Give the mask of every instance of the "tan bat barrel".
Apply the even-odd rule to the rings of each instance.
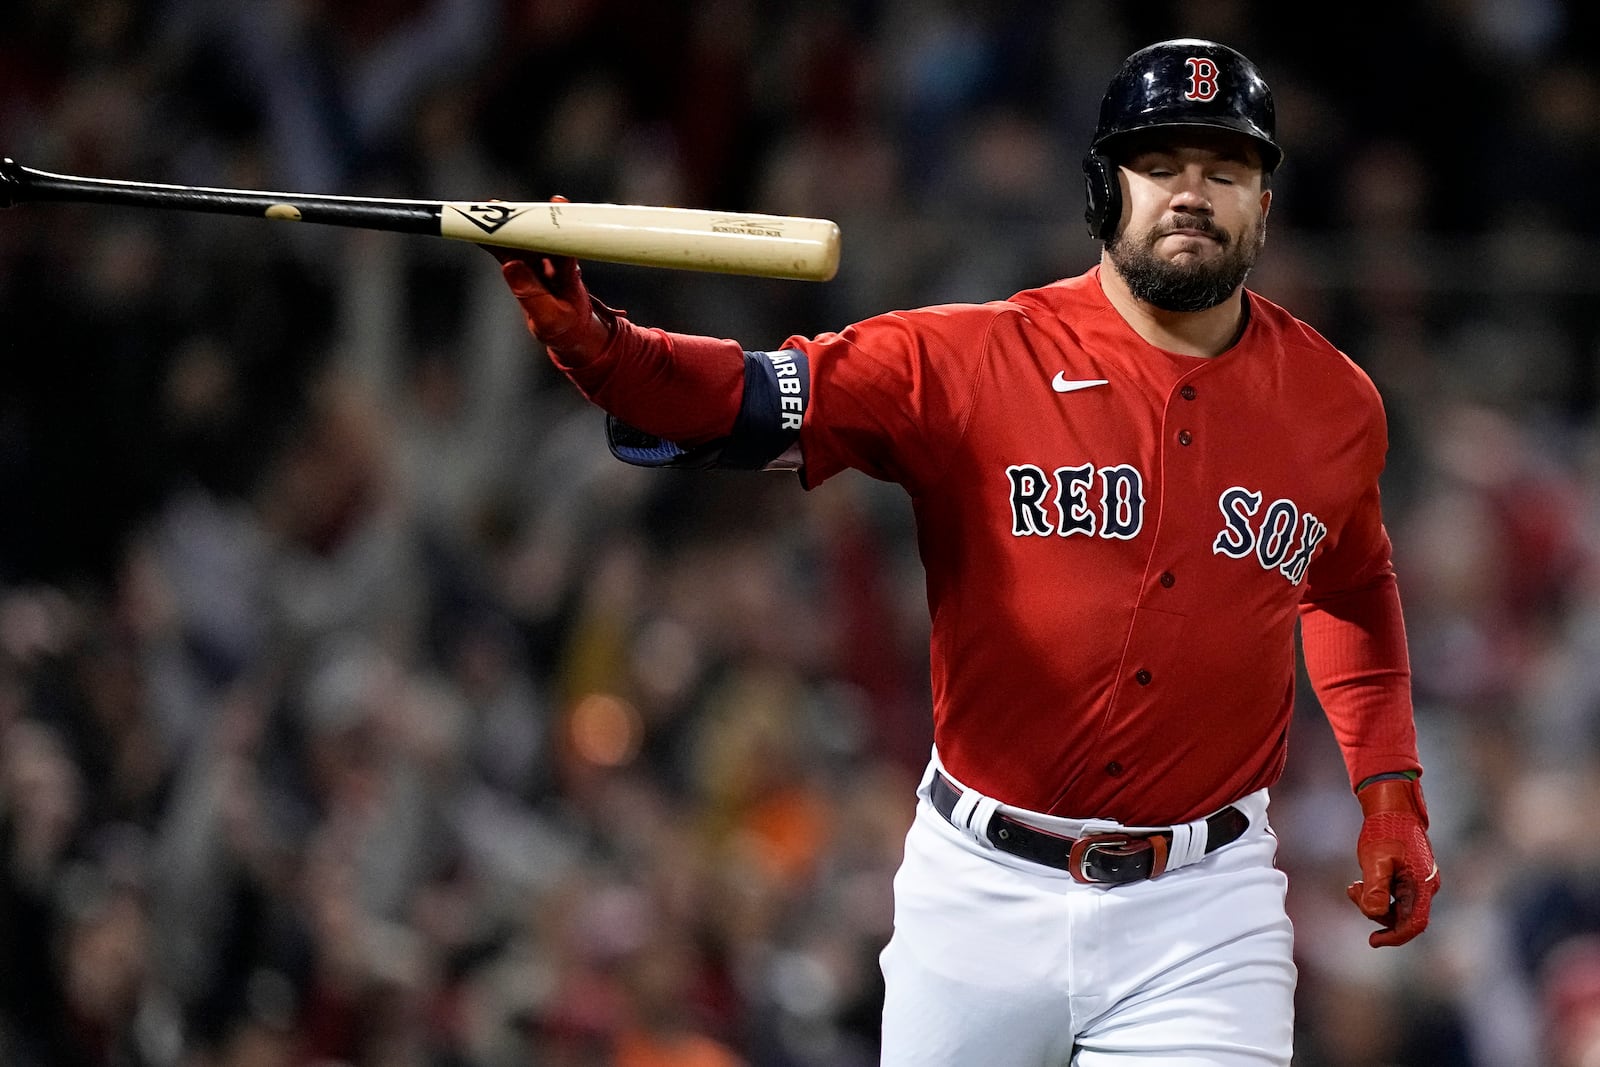
[[[824,281],[835,277],[840,259],[840,232],[837,224],[827,219],[695,209],[599,203],[446,201],[442,205],[440,232],[446,238],[609,262],[786,279]]]

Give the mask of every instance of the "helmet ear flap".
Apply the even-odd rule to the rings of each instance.
[[[1083,166],[1085,180],[1086,202],[1085,219],[1090,237],[1108,242],[1114,235],[1121,213],[1121,198],[1117,167],[1108,156],[1098,152],[1090,152],[1084,157]]]

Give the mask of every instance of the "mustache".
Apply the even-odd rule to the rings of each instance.
[[[1224,244],[1230,243],[1231,235],[1220,227],[1210,217],[1180,213],[1157,227],[1152,236],[1159,237],[1182,230],[1195,230]]]

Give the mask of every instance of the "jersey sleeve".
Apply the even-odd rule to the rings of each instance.
[[[1303,652],[1308,675],[1340,747],[1352,786],[1377,773],[1420,770],[1411,692],[1411,671],[1400,596],[1392,561],[1392,547],[1382,516],[1376,471],[1331,547],[1310,566],[1300,611]],[[1372,431],[1380,443],[1384,436],[1381,420]]]
[[[976,396],[976,385],[995,325],[1007,314],[1022,314],[1007,304],[939,306],[884,314],[815,338],[790,337],[782,347],[804,350],[810,362],[812,397],[801,431],[802,482],[811,489],[844,469],[857,469],[873,477],[902,484],[913,492],[937,478],[959,440]]]
[[[569,364],[555,351],[549,352],[553,363],[571,380],[585,398],[631,426],[683,445],[697,445],[728,434],[739,412],[744,383],[744,350],[737,341],[644,328],[619,317],[614,335],[596,359],[582,364]]]

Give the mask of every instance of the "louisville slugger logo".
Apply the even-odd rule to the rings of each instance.
[[[783,237],[782,226],[769,220],[759,220],[744,218],[725,219],[711,222],[710,230],[715,233],[722,233],[769,237]]]
[[[1213,60],[1202,57],[1190,57],[1185,61],[1189,71],[1188,90],[1183,94],[1186,100],[1209,101],[1215,98],[1219,90],[1218,80],[1219,68]]]
[[[452,207],[485,233],[492,234],[516,217],[524,212],[527,208],[513,208],[505,204],[491,203],[472,203],[463,208],[453,205]]]

